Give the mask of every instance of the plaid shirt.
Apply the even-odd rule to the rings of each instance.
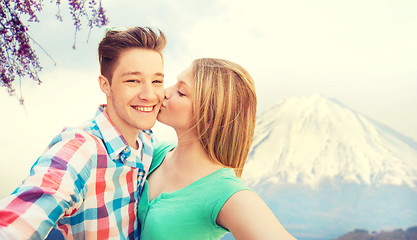
[[[95,118],[87,123],[81,128],[65,128],[63,132],[53,139],[45,152],[35,163],[31,169],[29,177],[8,197],[0,201],[0,239],[44,239],[53,228],[59,229],[66,239],[138,239],[140,230],[138,225],[137,212],[138,203],[145,179],[146,174],[152,159],[154,139],[150,130],[140,132],[138,139],[140,156],[131,155],[131,150],[127,143],[117,130],[104,111],[105,105],[101,105]]]

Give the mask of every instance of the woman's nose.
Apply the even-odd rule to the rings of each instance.
[[[171,97],[173,86],[172,86],[170,87],[169,87],[165,89],[164,88],[165,95],[165,99],[169,99]]]

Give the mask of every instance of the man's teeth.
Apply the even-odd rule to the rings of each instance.
[[[133,108],[135,108],[137,110],[145,112],[151,112],[153,110],[153,106],[133,106]]]

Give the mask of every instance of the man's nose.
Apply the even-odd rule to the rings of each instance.
[[[157,97],[153,87],[152,84],[151,84],[145,83],[147,84],[143,84],[139,94],[139,98],[143,100],[153,100]]]

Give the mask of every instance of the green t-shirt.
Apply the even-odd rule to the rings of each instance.
[[[235,193],[241,190],[251,190],[240,179],[236,177],[234,171],[228,168],[222,168],[207,176],[202,178],[183,188],[169,193],[163,192],[149,203],[148,183],[146,180],[140,201],[138,211],[139,220],[142,225],[140,240],[156,239],[161,240],[167,239],[172,240],[179,239],[184,240],[215,239],[219,239],[229,231],[216,224],[216,220],[219,212],[227,200]],[[152,163],[149,174],[161,164],[166,154],[173,149],[176,145],[164,144],[155,147]]]

